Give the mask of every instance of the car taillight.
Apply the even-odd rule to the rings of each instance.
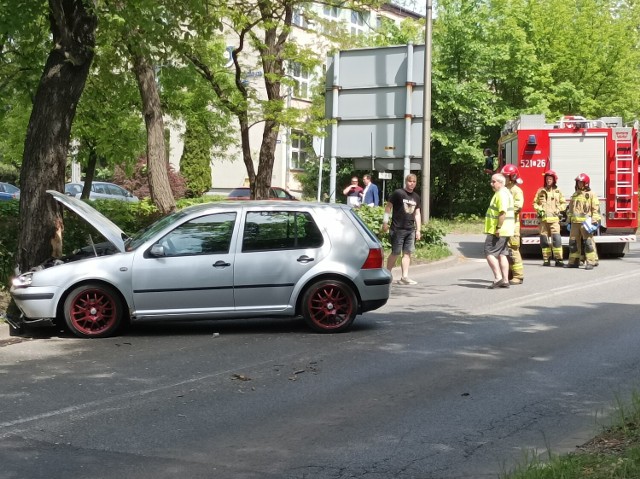
[[[381,248],[376,248],[371,250],[370,248],[368,256],[361,268],[362,269],[378,269],[382,268],[384,256]]]

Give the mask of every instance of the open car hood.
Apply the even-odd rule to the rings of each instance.
[[[92,226],[100,233],[121,252],[125,252],[125,240],[129,238],[120,228],[102,214],[83,201],[54,190],[47,190],[47,193],[51,194],[54,198],[57,201],[75,213]]]

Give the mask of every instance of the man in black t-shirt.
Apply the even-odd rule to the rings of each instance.
[[[405,187],[395,190],[390,196],[385,207],[382,230],[386,232],[389,228],[389,217],[392,212],[390,235],[392,250],[387,262],[387,269],[391,271],[396,262],[398,256],[402,253],[401,266],[402,275],[398,283],[409,285],[418,284],[408,277],[409,267],[411,260],[411,255],[415,250],[415,241],[421,239],[420,230],[421,226],[420,197],[414,190],[417,182],[416,174],[409,174],[405,179]]]

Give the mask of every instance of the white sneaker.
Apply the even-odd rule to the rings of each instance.
[[[417,282],[407,277],[402,277],[398,282],[399,284],[410,285],[414,285],[418,284]]]

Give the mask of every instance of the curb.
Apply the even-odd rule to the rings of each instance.
[[[8,339],[10,338],[9,329],[9,324],[4,321],[0,321],[0,340]]]

